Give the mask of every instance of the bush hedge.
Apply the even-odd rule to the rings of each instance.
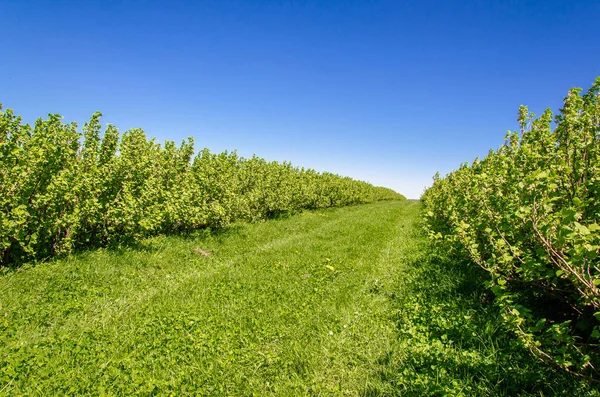
[[[600,351],[599,347],[600,329],[600,156],[600,77],[585,94],[578,88],[571,89],[564,101],[564,106],[556,117],[548,109],[537,119],[522,105],[519,111],[520,132],[508,132],[504,145],[483,159],[463,165],[443,178],[435,175],[433,186],[423,194],[426,226],[432,238],[447,249],[474,262],[490,273],[488,287],[495,293],[495,302],[502,308],[505,323],[535,355],[544,361],[591,380],[599,380]]]
[[[196,155],[191,137],[178,146],[169,140],[162,145],[147,137],[141,129],[133,129],[121,134],[111,124],[102,132],[99,112],[95,113],[80,132],[75,123],[64,124],[60,115],[50,115],[46,120],[38,119],[33,126],[26,124],[10,110],[3,112],[0,107],[0,267],[69,252],[79,247],[97,246],[134,241],[149,235],[223,226],[235,221],[252,221],[268,217],[279,212],[355,204],[404,197],[392,190],[332,174],[294,167],[289,163],[269,162],[256,156],[245,160],[234,152],[212,153],[206,148]]]

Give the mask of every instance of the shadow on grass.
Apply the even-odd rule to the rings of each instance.
[[[176,238],[185,242],[198,241],[199,243],[208,238],[221,240],[236,234],[243,229],[242,224],[233,224],[227,226],[216,228],[205,228],[189,231],[176,231],[160,233],[142,238],[138,240],[132,239],[127,239],[109,244],[101,243],[89,244],[85,246],[77,246],[69,254],[55,254],[44,258],[32,259],[14,262],[7,266],[0,267],[0,277],[24,270],[44,263],[62,260],[69,258],[77,259],[90,254],[100,249],[104,249],[112,254],[122,255],[128,252],[150,253],[154,253],[163,249],[162,245],[157,243],[157,238]]]
[[[123,242],[118,244],[106,245],[106,249],[112,253],[121,254],[128,251],[133,251],[147,253],[153,253],[163,249],[161,245],[156,243],[156,238],[176,238],[181,241],[188,242],[196,241],[201,242],[207,239],[215,239],[219,240],[227,238],[238,233],[244,227],[239,224],[235,224],[218,228],[207,228],[190,231],[163,233],[144,238],[140,240]]]
[[[500,312],[493,302],[493,295],[482,285],[489,275],[475,264],[456,261],[430,252],[407,266],[408,272],[398,276],[393,295],[393,305],[396,309],[394,320],[397,326],[397,344],[379,360],[379,370],[373,376],[374,382],[366,386],[361,392],[361,396],[442,396],[449,395],[514,396],[549,396],[560,395],[579,396],[598,395],[591,387],[581,380],[542,364],[535,359],[503,325]]]

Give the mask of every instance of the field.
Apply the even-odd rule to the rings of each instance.
[[[407,1],[156,1],[139,3],[130,1],[16,1],[0,2],[3,57],[0,70],[0,397],[39,396],[323,396],[600,397],[600,29],[600,1],[411,2]]]
[[[7,270],[0,278],[0,395],[306,395],[374,396],[385,395],[595,395],[593,389],[575,378],[541,365],[505,331],[481,283],[485,275],[478,267],[453,262],[432,251],[420,223],[420,202],[399,200],[339,208],[315,210],[251,224],[237,223],[223,229],[201,231],[191,235],[153,237],[119,249],[90,250],[35,266]]]
[[[30,127],[9,109],[0,116],[0,395],[128,395],[424,396],[599,396],[600,369],[600,152],[599,147],[600,77],[584,95],[581,89],[571,89],[556,117],[549,109],[537,118],[522,105],[519,111],[520,132],[509,132],[502,147],[444,176],[438,176],[417,202],[392,190],[342,176],[229,152],[213,153],[206,149],[196,152],[191,138],[177,146],[169,140],[161,144],[138,128],[121,133],[110,124],[103,132],[98,112],[81,129],[54,114]]]

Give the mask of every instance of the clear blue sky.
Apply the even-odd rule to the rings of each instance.
[[[546,107],[558,109],[567,90],[574,86],[588,87],[600,72],[600,1],[338,1],[330,0],[316,1],[58,1],[0,0],[0,34],[2,38],[0,66],[0,103],[22,115],[27,123],[50,113],[61,113],[67,121],[84,122],[96,109],[104,113],[103,122],[114,124],[122,131],[137,126],[160,140],[180,140],[193,135],[197,148],[207,147],[215,151],[237,149],[242,156],[258,155],[270,160],[290,160],[296,165],[325,170],[387,186],[416,199],[436,171],[445,173],[501,144],[506,131],[516,129],[517,107],[525,103],[538,115]]]

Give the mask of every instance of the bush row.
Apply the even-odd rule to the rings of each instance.
[[[537,357],[570,372],[593,379],[599,379],[600,353],[599,345],[600,331],[600,160],[600,77],[583,96],[581,89],[571,89],[564,101],[564,106],[555,118],[549,109],[536,119],[523,105],[519,111],[520,132],[508,132],[504,145],[481,160],[463,165],[443,178],[435,175],[433,186],[423,194],[426,226],[432,238],[447,249],[474,262],[490,273],[488,287],[495,293],[495,301],[502,309],[505,323]]]
[[[77,247],[127,242],[158,233],[180,232],[209,227],[221,227],[235,221],[251,221],[265,218],[279,212],[355,204],[403,197],[394,191],[329,173],[320,173],[313,170],[296,168],[289,163],[268,162],[258,157],[241,158],[234,152],[212,153],[206,148],[194,156],[193,139],[188,139],[178,146],[168,140],[162,146],[153,139],[148,139],[141,129],[133,129],[121,134],[111,124],[102,132],[99,113],[95,113],[79,132],[76,123],[64,124],[60,115],[50,115],[47,120],[38,119],[33,127],[25,123],[10,110],[2,112],[0,108],[0,267],[69,252]]]

